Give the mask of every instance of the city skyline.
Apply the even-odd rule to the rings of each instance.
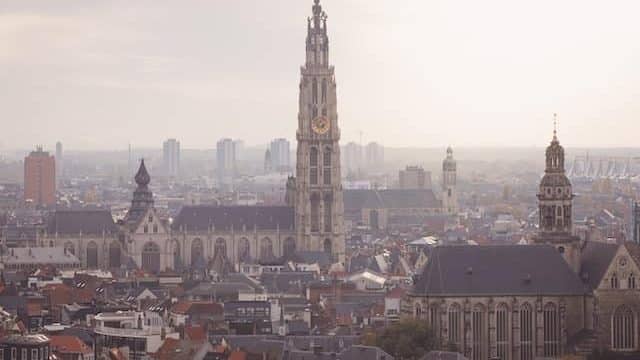
[[[539,141],[552,131],[552,113],[559,113],[559,136],[567,147],[634,146],[639,108],[631,102],[640,89],[639,73],[633,68],[640,51],[634,40],[640,32],[640,26],[632,20],[638,4],[620,1],[615,8],[601,2],[555,4],[549,1],[523,8],[501,1],[469,5],[412,1],[401,7],[378,2],[340,2],[328,0],[326,6],[334,7],[329,32],[332,39],[332,61],[342,82],[338,86],[343,144],[362,138],[392,147],[497,146],[546,146]],[[247,144],[266,143],[269,139],[285,136],[291,141],[296,117],[295,92],[299,74],[289,71],[303,60],[297,49],[304,36],[295,30],[306,21],[306,3],[290,1],[277,5],[258,1],[224,4],[200,3],[188,8],[177,2],[160,5],[143,2],[135,6],[122,2],[106,9],[100,4],[48,6],[35,2],[9,2],[0,29],[0,38],[6,39],[0,59],[0,75],[5,81],[3,120],[14,124],[0,143],[0,149],[32,148],[34,144],[62,141],[67,149],[106,149],[134,143],[142,147],[154,147],[167,137],[179,138],[186,148],[211,148],[220,136],[246,139]],[[572,27],[560,26],[570,16]],[[573,13],[579,3],[579,17]]]

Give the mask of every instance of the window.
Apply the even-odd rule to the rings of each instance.
[[[324,210],[324,228],[325,232],[331,232],[333,231],[332,222],[332,202],[331,198],[327,198],[325,199]]]
[[[422,316],[422,310],[420,305],[418,304],[416,304],[415,311],[415,315],[416,319],[420,319]]]
[[[38,359],[38,349],[32,349],[32,356],[31,358],[35,360]],[[26,360],[26,357],[25,358]]]
[[[317,80],[314,78],[312,81],[312,102],[313,104],[317,104],[318,102],[318,87]]]
[[[629,274],[627,282],[629,284],[627,284],[629,289],[635,289],[636,287],[635,277],[633,273]]]
[[[612,289],[618,289],[619,287],[619,280],[616,273],[613,273],[610,279],[610,284]]]
[[[310,183],[315,186],[318,182],[318,161],[319,163],[318,154],[318,149],[314,147],[313,146],[310,150]]]
[[[484,306],[480,304],[474,306],[472,313],[472,360],[483,360],[487,358],[486,349],[485,343],[487,342],[486,337],[486,312]]]
[[[310,183],[313,185],[317,185],[318,183],[318,169],[316,168],[311,168],[310,171]]]
[[[322,102],[325,103],[326,103],[327,99],[327,81],[328,80],[324,79],[322,81]]]
[[[311,212],[310,217],[311,215],[311,231],[313,232],[317,232],[320,230],[319,221],[320,212],[319,208],[320,206],[320,202],[318,198],[316,197],[312,197],[311,202]]]
[[[462,338],[461,331],[462,333],[461,320],[461,310],[459,304],[453,304],[449,307],[448,316],[448,338],[449,344],[455,347],[454,351],[462,351]]]
[[[145,234],[148,233],[149,229],[148,225],[144,225],[143,231]]]
[[[636,344],[636,327],[635,316],[632,310],[625,305],[618,307],[614,313],[612,320],[612,346],[614,350],[623,351],[635,350]]]
[[[326,185],[330,185],[331,183],[331,171],[332,155],[331,148],[328,147],[324,149],[323,156],[323,166],[324,164],[323,176],[324,184]]]
[[[440,326],[439,327],[440,321],[438,307],[438,305],[434,303],[429,308],[429,314],[430,326],[436,335],[437,338],[441,337],[440,336],[439,332]]]
[[[522,304],[520,311],[520,360],[533,360],[533,347],[534,331],[533,314],[532,307],[528,304]]]
[[[157,224],[154,224],[153,227],[153,233],[158,233],[158,228]]]
[[[149,215],[148,220],[149,223],[152,223],[153,221],[153,215]]]
[[[496,332],[497,352],[497,356],[501,359],[508,359],[510,354],[509,347],[509,320],[508,316],[509,312],[506,304],[500,304],[496,309]]]
[[[560,355],[560,324],[558,311],[556,305],[552,303],[548,303],[544,308],[543,313],[543,355],[547,357],[555,357]]]

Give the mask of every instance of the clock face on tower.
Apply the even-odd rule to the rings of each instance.
[[[324,134],[328,132],[330,128],[330,124],[329,119],[325,116],[319,116],[312,120],[311,127],[312,125],[312,129],[316,134],[320,134],[320,135]]]

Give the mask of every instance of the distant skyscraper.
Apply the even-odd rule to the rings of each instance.
[[[42,147],[38,147],[35,151],[33,151],[25,158],[24,165],[24,196],[25,200],[31,200],[38,205],[54,205],[56,201],[55,195],[56,187],[56,171],[55,158],[48,153],[42,150]]]
[[[271,161],[273,169],[277,171],[288,171],[290,168],[290,145],[289,141],[283,138],[275,139],[270,143],[270,149]]]
[[[235,158],[236,162],[239,162],[245,160],[245,156],[244,152],[245,148],[245,145],[243,140],[234,140],[233,143],[234,144]]]
[[[172,177],[178,176],[180,169],[180,142],[175,139],[167,139],[163,144],[163,154],[164,170],[166,175]]]
[[[640,244],[640,202],[633,202],[632,212],[633,220],[633,240],[636,244]]]
[[[380,167],[384,162],[384,147],[376,142],[372,142],[367,144],[365,152],[366,152],[366,165],[368,169],[375,169]]]
[[[56,176],[59,182],[60,181],[61,181],[64,175],[64,168],[63,149],[63,145],[61,142],[57,142],[56,145],[55,163],[56,165]]]
[[[217,159],[217,174],[220,185],[227,186],[232,184],[236,169],[236,158],[235,145],[232,139],[225,138],[218,141],[216,149]]]
[[[362,163],[363,157],[362,146],[354,142],[350,142],[344,146],[344,165],[345,171],[347,175],[359,173],[362,168]]]
[[[431,173],[425,171],[422,167],[416,166],[408,166],[403,170],[399,170],[399,187],[402,189],[431,189]]]

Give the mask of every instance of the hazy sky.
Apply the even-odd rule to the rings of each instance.
[[[331,61],[335,66],[338,85],[338,109],[343,142],[358,139],[361,130],[365,141],[378,141],[390,146],[545,145],[550,139],[553,112],[559,113],[561,142],[570,146],[638,146],[640,125],[640,1],[539,0],[535,1],[491,0],[321,0],[329,18]],[[159,147],[166,137],[177,137],[185,148],[213,148],[220,137],[242,138],[249,144],[265,143],[275,137],[295,138],[299,69],[304,59],[305,18],[311,13],[312,0],[159,0],[84,1],[0,0],[0,148],[30,147],[40,143],[51,149],[57,139],[73,149],[125,148],[129,144]]]

